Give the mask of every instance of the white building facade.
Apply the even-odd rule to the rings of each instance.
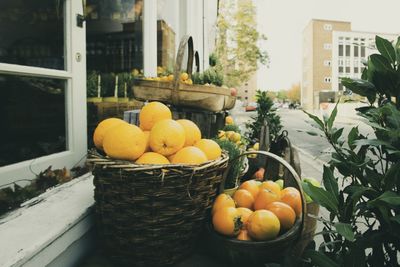
[[[364,69],[364,64],[370,55],[378,52],[375,45],[375,36],[377,35],[390,41],[396,40],[397,36],[392,34],[386,34],[365,32],[347,31],[333,31],[332,34],[333,38],[332,49],[332,77],[331,75],[332,90],[340,92],[346,90],[340,82],[341,78],[360,78]]]

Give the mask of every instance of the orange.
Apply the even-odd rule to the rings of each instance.
[[[281,192],[281,202],[283,202],[287,204],[291,207],[292,207],[298,217],[301,215],[302,211],[302,202],[300,193],[296,188],[292,187],[285,187]]]
[[[155,123],[161,120],[168,119],[172,119],[172,114],[169,108],[165,105],[159,102],[150,102],[142,108],[139,114],[140,128],[143,130],[147,131],[151,130]]]
[[[196,165],[201,164],[207,161],[207,158],[203,151],[202,151],[198,148],[193,146],[189,146],[181,149],[172,157],[172,163],[175,164],[194,164]]]
[[[227,207],[219,209],[218,209],[213,216],[212,219],[213,224],[214,228],[218,233],[229,236],[235,236],[239,234],[241,227],[240,215],[236,208],[232,207]]]
[[[258,210],[254,212],[251,215],[248,220],[247,229],[251,238],[258,240],[270,240],[274,238],[279,234],[280,228],[280,222],[278,218],[275,214],[270,211],[266,210]]]
[[[281,191],[280,186],[276,183],[272,181],[268,180],[270,181],[265,181],[260,185],[260,189],[267,189],[273,192],[279,196],[280,196]]]
[[[237,237],[238,240],[247,241],[251,241],[251,239],[249,235],[247,230],[243,229],[241,229]]]
[[[209,161],[210,160],[214,160],[220,157],[222,152],[222,151],[219,145],[214,141],[210,139],[201,139],[196,142],[194,146],[197,147],[203,151],[206,155]]]
[[[175,153],[183,147],[185,142],[185,132],[182,126],[177,122],[171,119],[167,119],[156,122],[150,132],[150,136],[149,145],[153,152],[156,152],[162,155],[167,156],[171,155]]]
[[[146,141],[146,147],[145,152],[149,152],[150,151],[149,140],[150,135],[150,131],[143,131],[144,135],[145,133]]]
[[[197,141],[201,139],[201,132],[197,125],[191,121],[190,120],[182,119],[181,120],[177,120],[177,122],[181,124],[185,131],[185,142],[184,146],[193,146]]]
[[[255,210],[266,209],[266,206],[270,203],[274,202],[275,201],[279,201],[279,196],[273,192],[267,189],[261,189],[254,203],[254,208]]]
[[[219,209],[225,207],[235,207],[235,203],[231,196],[228,195],[224,193],[223,193],[219,195],[218,195],[214,202],[212,209],[212,214],[213,214]]]
[[[294,224],[296,219],[296,214],[294,210],[288,205],[282,202],[273,202],[269,204],[268,204],[266,208],[277,216],[280,222],[281,228],[284,230],[288,230],[293,227]]]
[[[242,207],[246,208],[251,209],[253,208],[254,198],[250,192],[244,189],[239,189],[234,193],[233,198],[237,206],[238,207]]]
[[[231,116],[227,116],[226,118],[225,116],[225,124],[229,125],[234,124],[234,121],[232,117]]]
[[[145,152],[144,154],[137,159],[135,163],[140,164],[170,164],[169,160],[164,156],[160,154],[153,152]]]
[[[102,121],[98,124],[94,132],[93,136],[93,140],[96,147],[97,148],[103,150],[103,140],[105,135],[108,130],[122,123],[124,123],[126,122],[122,120],[117,118],[110,118]]]
[[[260,189],[259,188],[260,183],[254,180],[248,180],[240,185],[239,189],[244,189],[248,191],[252,194],[254,199],[256,199]]]
[[[168,156],[167,157],[167,158],[172,164],[173,158],[176,154],[173,154]]]
[[[146,147],[146,139],[145,135],[141,129],[137,126],[126,123],[122,123],[108,130],[105,135],[103,141],[103,147],[106,154],[110,157],[115,159],[130,160],[135,160],[141,156],[144,152]]]
[[[241,207],[237,208],[238,211],[241,216],[242,228],[246,228],[247,226],[248,219],[253,212],[253,211],[247,208]]]

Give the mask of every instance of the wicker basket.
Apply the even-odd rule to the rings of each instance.
[[[130,162],[113,160],[94,152],[90,152],[88,161],[93,167],[95,190],[95,210],[98,229],[105,252],[120,265],[151,266],[163,266],[173,264],[188,255],[192,250],[199,233],[204,225],[206,215],[215,197],[224,172],[227,166],[228,157],[225,153],[219,159],[195,166],[185,165],[137,165]]]
[[[304,194],[301,185],[300,178],[291,165],[280,157],[272,153],[263,151],[253,151],[251,152],[244,152],[236,159],[232,159],[224,175],[223,181],[221,183],[219,192],[223,192],[225,179],[230,167],[238,158],[251,154],[261,154],[270,159],[275,160],[284,166],[290,173],[296,188],[300,191],[302,199],[302,213],[301,217],[297,219],[293,227],[273,240],[265,241],[241,241],[234,238],[229,238],[219,234],[214,229],[210,221],[207,225],[208,239],[207,242],[212,246],[210,252],[223,261],[227,261],[231,264],[245,266],[264,266],[265,263],[276,262],[281,263],[284,256],[294,256],[295,252],[292,246],[298,242],[303,232],[303,229],[308,229],[305,224],[306,204]]]
[[[211,85],[212,86],[198,85],[190,85],[180,83],[180,75],[182,67],[183,58],[185,54],[186,46],[188,47],[188,60],[186,72],[190,75],[192,74],[194,51],[193,50],[193,39],[189,36],[184,36],[179,46],[174,72],[174,82],[163,82],[140,79],[136,79],[133,88],[133,94],[136,99],[143,101],[157,101],[178,106],[191,107],[216,112],[232,109],[234,106],[237,98],[231,95],[230,89]]]

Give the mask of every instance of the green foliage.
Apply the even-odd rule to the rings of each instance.
[[[213,67],[206,70],[202,73],[196,73],[192,74],[192,79],[194,84],[200,84],[202,85],[206,84],[210,84],[218,86],[222,86],[224,82],[223,74],[217,69]]]
[[[219,62],[218,63],[218,58],[215,53],[211,53],[209,56],[209,65],[212,67],[216,66]]]
[[[273,107],[273,103],[267,92],[258,90],[256,94],[257,108],[257,116],[251,118],[253,122],[246,123],[247,133],[247,138],[255,143],[259,140],[261,127],[266,123],[268,124],[269,128],[270,138],[271,142],[275,141],[279,134],[282,128],[281,122],[280,120],[280,116],[276,114],[275,109]]]
[[[239,133],[241,133],[239,126],[235,124],[228,124],[224,126],[223,131],[227,132],[228,131],[233,131]]]
[[[105,97],[110,97],[114,96],[115,84],[115,74],[113,73],[105,73],[101,74],[101,88],[102,96]]]
[[[223,74],[226,85],[230,87],[237,87],[249,80],[250,78],[258,68],[258,63],[266,65],[268,61],[268,56],[266,52],[260,49],[258,43],[267,39],[257,31],[256,12],[254,4],[251,0],[227,0],[219,2],[219,9],[217,23],[217,40],[215,54],[218,59],[216,66]]]
[[[337,105],[329,116],[321,119],[311,114],[307,113],[314,122],[314,126],[320,130],[334,149],[329,165],[324,167],[323,182],[325,189],[317,189],[309,183],[304,187],[305,192],[314,200],[330,212],[329,220],[319,219],[324,223],[323,235],[324,241],[317,251],[307,251],[302,257],[310,259],[313,266],[398,266],[400,245],[400,97],[400,51],[399,47],[400,37],[395,45],[384,39],[376,36],[376,45],[380,54],[371,55],[363,74],[363,79],[343,79],[342,83],[351,90],[368,98],[371,105],[358,109],[358,114],[366,119],[374,134],[370,136],[365,136],[360,133],[357,127],[353,127],[345,139],[342,128],[333,127],[337,111]],[[321,259],[329,259],[330,264],[326,261]],[[376,99],[378,105],[373,105]]]
[[[244,157],[242,157],[237,163],[233,164],[232,165],[231,169],[230,169],[225,182],[225,188],[233,188],[237,185],[240,173],[242,169]],[[240,155],[242,151],[241,150],[237,145],[232,142],[228,140],[215,139],[215,140],[223,150],[224,150],[228,153],[229,157],[230,160],[235,159]]]
[[[97,97],[98,85],[98,74],[96,71],[92,71],[87,73],[87,97]]]

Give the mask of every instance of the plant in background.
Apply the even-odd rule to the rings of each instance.
[[[96,71],[92,71],[87,73],[87,97],[97,97],[98,85],[98,74]]]
[[[113,73],[102,73],[101,76],[101,84],[102,96],[107,97],[112,97],[114,96],[115,88],[115,74]]]
[[[240,175],[243,170],[244,162],[244,157],[240,158],[235,164],[233,164],[227,176],[227,178],[225,182],[225,188],[228,188],[227,189],[236,187],[239,180]],[[215,139],[215,140],[223,150],[224,150],[228,153],[229,157],[230,160],[235,159],[243,152],[235,143],[227,139]]]
[[[274,142],[279,135],[282,128],[281,122],[280,120],[280,116],[276,114],[276,110],[273,106],[273,102],[266,91],[257,90],[256,94],[257,108],[257,116],[251,118],[252,122],[246,123],[247,132],[246,135],[247,139],[252,141],[253,144],[259,141],[261,127],[266,123],[268,124],[270,136],[270,141]]]
[[[334,128],[334,122],[337,112],[337,105],[329,117],[319,118],[311,114],[307,114],[314,121],[314,126],[320,130],[334,149],[328,166],[324,166],[323,181],[325,189],[316,187],[309,183],[304,183],[304,190],[311,198],[329,211],[329,218],[319,218],[324,224],[322,235],[324,240],[317,250],[308,250],[302,256],[316,266],[399,266],[400,236],[400,80],[400,36],[395,45],[384,39],[376,36],[376,46],[380,54],[373,54],[369,58],[362,75],[362,79],[342,79],[342,84],[354,92],[366,97],[371,105],[357,109],[359,115],[365,119],[375,134],[366,136],[359,132],[358,126],[351,129],[347,136],[347,141],[343,136],[343,128]]]

